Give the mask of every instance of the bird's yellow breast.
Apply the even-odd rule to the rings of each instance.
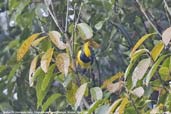
[[[83,68],[88,68],[91,64],[91,62],[86,63],[84,62],[82,61],[84,60],[81,60],[80,56],[81,58],[81,53],[82,51],[80,49],[77,55],[77,64],[78,64]]]

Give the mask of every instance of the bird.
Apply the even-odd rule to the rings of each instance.
[[[95,58],[95,56],[93,48],[91,45],[92,44],[91,41],[86,41],[88,42],[85,42],[82,48],[82,49],[79,50],[77,54],[77,63],[82,69],[86,69],[90,68],[91,64],[92,65]]]

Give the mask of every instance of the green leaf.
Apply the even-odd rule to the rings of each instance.
[[[151,61],[151,59],[150,58],[146,58],[146,59],[141,60],[135,68],[132,75],[132,81],[133,83],[132,88],[135,87],[138,80],[141,80],[147,71],[150,65]]]
[[[93,31],[91,27],[85,23],[81,23],[77,24],[77,26],[78,32],[80,36],[83,40],[87,40],[92,38],[93,36]]]
[[[11,11],[14,10],[16,11],[13,13],[12,14],[11,19],[15,21],[17,21],[15,20],[19,17],[17,16],[20,16],[25,8],[30,2],[30,0],[24,1],[19,1],[19,2],[16,0],[12,0],[8,3],[10,3],[9,6],[11,7],[9,7]],[[12,1],[13,1],[13,2],[12,3]]]
[[[110,114],[114,112],[119,105],[121,103],[122,99],[117,99],[109,108],[107,114]]]
[[[76,100],[75,106],[75,110],[77,110],[77,109],[80,105],[82,99],[85,93],[87,87],[87,83],[85,83],[78,88],[75,96]]]
[[[131,61],[127,68],[126,69],[124,76],[124,80],[128,80],[126,79],[130,76],[131,70],[132,70],[135,63],[135,61]]]
[[[15,76],[15,74],[19,68],[21,64],[18,64],[14,65],[8,76],[8,80],[10,83],[11,79]]]
[[[43,111],[46,111],[49,106],[57,99],[61,96],[61,94],[57,94],[59,93],[51,95],[43,105],[42,108]]]
[[[11,49],[13,48],[17,48],[16,47],[19,43],[19,39],[14,39],[16,40],[12,40],[11,43],[10,41],[7,47]]]
[[[164,44],[161,40],[160,42],[156,44],[154,48],[152,49],[151,54],[152,57],[154,61],[156,61],[162,51],[164,47]]]
[[[17,7],[20,3],[20,1],[16,0],[9,0],[9,4],[8,4],[10,12],[11,11],[17,8]]]
[[[92,114],[92,112],[96,110],[99,106],[103,104],[104,100],[105,99],[102,99],[95,101],[90,107],[88,111],[88,114]]]
[[[39,46],[41,50],[45,52],[50,48],[52,47],[52,43],[48,40],[50,39],[45,38],[40,44]]]
[[[132,57],[133,53],[135,52],[138,47],[139,49],[139,45],[140,47],[141,45],[146,39],[151,38],[149,37],[155,34],[158,34],[156,33],[149,33],[151,34],[147,34],[141,37],[138,41],[134,46],[131,52],[130,56]]]
[[[95,26],[96,29],[99,30],[101,29],[104,23],[104,21],[99,21]]]
[[[54,70],[56,65],[55,64],[51,65],[47,73],[47,75],[46,73],[42,83],[41,90],[44,91],[48,88],[49,85],[52,80],[54,75],[53,76],[53,72]]]
[[[135,66],[136,61],[130,61],[130,63],[126,69],[124,77],[125,82],[126,80],[126,85],[128,89],[131,89],[132,85],[132,75],[133,69]]]
[[[150,70],[147,75],[145,80],[145,84],[148,85],[149,83],[149,82],[153,76],[156,72],[158,67],[163,60],[169,55],[167,54],[168,55],[163,55],[159,57],[159,59],[155,62]]]
[[[73,33],[75,27],[73,23],[71,23],[68,28],[68,32],[71,33]]]
[[[8,68],[4,65],[1,65],[0,68],[0,74]]]
[[[42,102],[45,96],[46,92],[41,90],[42,83],[44,78],[44,75],[40,75],[38,76],[37,77],[36,89],[37,103],[37,110],[42,104]],[[38,71],[40,72],[40,71],[44,73],[42,70],[42,69]],[[35,72],[35,74],[36,74],[36,73]],[[37,72],[37,74],[38,74],[38,73]]]
[[[149,50],[145,49],[140,49],[136,51],[135,51],[131,57],[131,61],[137,60],[137,58],[139,58],[142,54],[147,53],[149,53]]]
[[[160,87],[162,85],[160,80],[158,79],[151,81],[150,84],[152,87]]]
[[[161,66],[164,67],[168,67],[169,68],[170,61],[170,57],[169,57],[167,58],[163,61],[163,62]]]
[[[131,107],[126,108],[124,114],[137,114],[136,110],[135,109],[133,106],[129,106]]]
[[[109,104],[105,104],[101,106],[96,109],[95,113],[98,114],[106,114],[106,112],[107,112],[109,108]]]
[[[44,71],[39,67],[38,67],[35,72],[33,76],[34,80],[33,78],[34,81],[38,76],[45,75]]]
[[[77,91],[78,87],[75,83],[71,83],[71,86],[70,84],[68,90],[67,88],[66,96],[68,103],[71,103],[69,104],[74,105],[76,101],[75,95]]]
[[[171,93],[169,93],[167,97],[165,102],[166,110],[171,111],[171,107],[170,109],[171,105]]]
[[[162,80],[166,81],[170,80],[170,75],[169,68],[167,67],[162,67],[159,69],[159,73]]]
[[[171,57],[169,57],[169,67],[168,65],[169,69],[169,72],[171,72]]]
[[[34,77],[37,77],[36,91],[37,99],[37,110],[42,104],[43,100],[45,97],[47,93],[48,87],[49,87],[52,80],[54,76],[53,73],[54,67],[55,69],[55,64],[51,65],[46,75],[42,70],[43,69],[38,69],[37,72],[36,71]]]
[[[100,87],[93,87],[95,88],[91,88],[90,91],[91,95],[94,100],[97,100],[102,99],[103,95],[103,93]]]

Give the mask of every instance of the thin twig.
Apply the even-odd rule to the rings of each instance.
[[[59,25],[57,18],[55,18],[54,14],[53,14],[48,5],[46,1],[47,0],[43,0],[45,1],[45,4],[49,13],[56,25],[62,34],[63,32],[63,31],[61,27]]]
[[[99,77],[98,82],[98,86],[101,86],[102,81],[101,77],[100,66],[95,56],[95,60],[97,67],[98,75]]]
[[[167,0],[165,0],[163,1],[166,8],[170,16],[171,16],[171,13],[168,5],[166,1]]]
[[[77,25],[80,18],[81,11],[83,4],[82,2],[79,9],[79,11],[78,16],[76,22],[75,21],[75,25],[74,29],[76,29],[76,25]]]
[[[149,34],[149,31],[147,27],[143,18],[141,16],[141,20],[143,24],[144,28],[147,34],[148,32]]]
[[[135,0],[138,5],[140,9],[140,10],[146,18],[150,24],[158,34],[161,38],[162,37],[161,33],[159,31],[150,19],[148,15],[146,13],[144,9],[139,1],[140,0]]]
[[[83,98],[82,100],[86,108],[89,109],[90,107],[88,103],[84,97]]]
[[[76,30],[76,26],[78,23],[80,16],[81,8],[82,8],[82,4],[81,2],[81,6],[80,5],[78,16],[75,22],[74,29],[72,35],[71,39],[72,37],[71,42],[72,40],[72,48],[73,46],[72,50],[74,56],[75,55],[75,51],[74,53],[75,48],[74,43],[76,38],[75,37]],[[74,7],[74,19],[75,17],[75,10],[76,4]],[[76,66],[76,63],[74,61],[74,66]]]
[[[71,43],[68,37],[68,36],[63,30],[60,26],[57,19],[50,9],[46,1],[47,0],[44,0],[45,3],[47,7],[48,11],[50,14],[50,15],[58,28],[62,34],[63,34],[67,41],[68,42],[68,46],[71,58],[71,61],[74,61],[74,60],[72,48]],[[83,98],[83,102],[87,109],[88,109],[89,106],[88,103],[85,98]],[[78,78],[79,78],[78,74],[74,68],[74,72],[76,73],[77,77]],[[76,67],[75,61],[74,64],[75,69]],[[79,85],[80,87],[80,84]]]
[[[81,3],[79,10],[78,16],[75,22],[74,27],[73,35],[72,39],[73,43],[72,46],[73,44],[73,54],[74,52],[74,48],[75,50],[74,44],[76,37],[75,39],[76,27],[79,21],[82,7],[83,4]],[[74,6],[74,18],[75,16],[75,7],[77,6]]]
[[[66,39],[68,43],[69,50],[70,54],[72,60],[75,60],[73,58],[72,47],[67,34],[65,33],[64,32],[62,28],[60,26],[56,17],[55,18],[55,14],[54,16],[51,10],[50,10],[48,5],[46,1],[47,0],[44,0],[47,7],[48,11],[50,14],[53,20],[60,31],[64,36]],[[52,4],[52,6],[53,6],[53,5]]]
[[[52,9],[52,12],[55,18],[57,19],[57,15],[56,15],[54,6],[53,5],[52,0],[50,0],[50,5]]]
[[[163,1],[164,3],[165,10],[167,10],[166,13],[166,15],[168,19],[169,24],[171,24],[171,22],[169,18],[169,15],[171,18],[171,10],[170,10],[168,5],[166,1],[166,0]],[[168,12],[168,13],[167,14],[167,12]]]
[[[67,32],[68,24],[68,18],[69,6],[69,0],[67,0],[67,9],[66,13],[65,26],[65,34]]]

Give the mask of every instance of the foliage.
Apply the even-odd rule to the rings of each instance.
[[[93,112],[97,114],[117,113],[121,114],[158,113],[171,112],[170,107],[171,92],[169,83],[171,79],[170,73],[171,69],[170,38],[171,29],[168,27],[170,18],[169,1],[165,0],[148,1],[130,0],[85,0],[81,1],[77,0],[73,1],[67,0],[43,0],[5,0],[9,2],[0,2],[1,9],[5,9],[1,12],[8,12],[7,19],[7,29],[1,26],[5,38],[0,45],[1,49],[0,56],[0,111],[71,111],[91,114]],[[91,40],[95,54],[94,64],[88,69],[80,69],[76,61],[76,55],[84,43]]]

